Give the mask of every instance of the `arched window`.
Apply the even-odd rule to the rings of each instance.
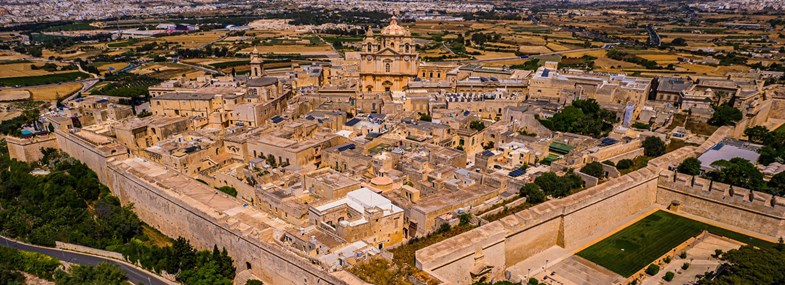
[[[388,61],[386,64],[385,62],[385,72],[389,73],[390,71],[391,73],[391,65]]]
[[[410,45],[408,44],[409,43],[405,44],[405,52],[408,53],[410,49]]]
[[[371,43],[367,43],[367,51],[370,52],[372,51],[372,45]]]
[[[391,42],[390,44],[390,48],[393,48],[394,50],[395,46],[394,42]]]

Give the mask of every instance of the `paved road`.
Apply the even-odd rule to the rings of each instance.
[[[125,263],[112,259],[100,257],[68,251],[61,250],[54,248],[41,247],[17,242],[0,236],[0,245],[21,250],[40,253],[71,263],[94,266],[101,262],[105,262],[115,264],[126,273],[128,280],[135,284],[141,283],[151,285],[169,285],[173,283],[164,281],[158,276],[154,274],[129,265]]]

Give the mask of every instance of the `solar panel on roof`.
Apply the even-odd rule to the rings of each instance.
[[[483,151],[482,154],[484,156],[489,157],[494,155],[494,153],[490,151],[486,150],[487,151]]]
[[[274,123],[278,123],[283,121],[284,119],[279,116],[274,116],[276,117],[271,118],[271,121]]]
[[[522,175],[525,174],[525,171],[521,169],[517,169],[512,171],[507,174],[512,177],[517,177]]]
[[[353,126],[360,122],[360,119],[356,118],[354,118],[350,119],[347,123],[344,124],[347,126]]]
[[[338,147],[338,151],[344,151],[350,149],[354,149],[356,147],[355,144],[348,144]]]

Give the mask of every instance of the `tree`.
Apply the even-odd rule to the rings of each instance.
[[[744,133],[748,138],[751,142],[759,143],[763,143],[769,134],[769,129],[764,126],[757,126],[745,129]]]
[[[528,203],[533,204],[538,204],[544,202],[546,199],[545,193],[541,190],[539,188],[536,184],[532,183],[526,183],[519,191],[519,195],[522,197],[526,197]]]
[[[76,265],[71,268],[70,273],[66,273],[62,271],[57,271],[55,274],[55,285],[74,285],[91,284],[122,285],[126,283],[126,278],[125,274],[117,265],[101,262],[94,267],[92,266]]]
[[[736,186],[758,191],[765,190],[765,184],[762,173],[751,163],[745,159],[736,157],[731,159],[730,161],[724,160],[716,161],[711,165],[719,169],[708,173],[709,177],[716,181]]]
[[[651,157],[656,157],[661,155],[665,153],[666,147],[664,142],[658,137],[651,136],[646,138],[643,143],[644,155]]]
[[[659,266],[655,264],[650,264],[645,271],[645,273],[651,276],[653,276],[657,274],[659,272],[660,268]]]
[[[621,161],[620,159],[616,166],[618,168],[616,169],[623,170],[630,169],[634,164],[633,160],[627,159],[622,159]]]
[[[425,121],[430,122],[432,121],[432,117],[430,115],[422,113],[419,114],[420,116],[419,120],[421,121]]]
[[[680,37],[678,37],[671,41],[671,45],[676,46],[687,46],[687,43],[685,39]]]
[[[781,196],[785,196],[785,172],[780,172],[772,177],[768,184],[771,194]]]
[[[494,147],[494,142],[492,141],[490,141],[485,144],[483,144],[483,149],[487,150],[489,149],[493,149]]]
[[[664,280],[668,282],[670,282],[675,277],[675,273],[671,271],[668,271],[663,277]]]
[[[478,131],[482,131],[485,127],[485,126],[484,122],[480,121],[472,121],[469,127],[474,130]]]
[[[677,167],[677,171],[684,174],[691,175],[696,176],[694,175],[699,175],[701,171],[701,162],[697,158],[691,157],[686,159]]]
[[[561,177],[552,172],[546,172],[535,179],[534,183],[547,195],[558,197],[563,197],[568,195],[575,189],[581,188],[583,184],[583,180],[577,175],[573,173],[569,173]]]
[[[580,172],[590,175],[597,178],[601,179],[605,177],[605,172],[601,163],[597,162],[592,162],[582,167],[584,168],[581,168]]]
[[[705,276],[698,281],[697,284],[704,285],[756,284],[785,284],[785,252],[766,248],[757,248],[747,245],[737,249],[733,249],[722,255],[721,259],[728,263],[728,267],[715,276]]]
[[[277,163],[274,155],[273,154],[269,154],[266,159],[267,164],[271,166],[269,167],[276,168],[277,168]]]
[[[261,281],[260,280],[252,279],[253,280],[249,280],[244,284],[247,285],[263,285],[265,284]]]
[[[614,113],[603,109],[599,105],[594,99],[583,100],[579,99],[572,102],[572,105],[566,107],[552,117],[548,119],[540,121],[545,127],[553,131],[568,132],[597,137],[601,136],[612,129],[612,124],[618,121]]]
[[[731,125],[738,121],[742,119],[743,115],[740,110],[728,105],[720,105],[722,106],[716,107],[711,119],[709,119],[708,123],[715,126],[720,126]]]
[[[461,226],[465,226],[470,224],[471,222],[471,215],[467,213],[464,213],[459,215],[459,225]]]

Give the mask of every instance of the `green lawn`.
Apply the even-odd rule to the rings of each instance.
[[[762,247],[771,247],[775,244],[731,231],[709,225],[664,211],[657,211],[632,225],[578,253],[578,255],[625,277],[629,277],[652,262],[688,239],[699,234],[704,229],[712,233],[723,236],[752,245]]]

